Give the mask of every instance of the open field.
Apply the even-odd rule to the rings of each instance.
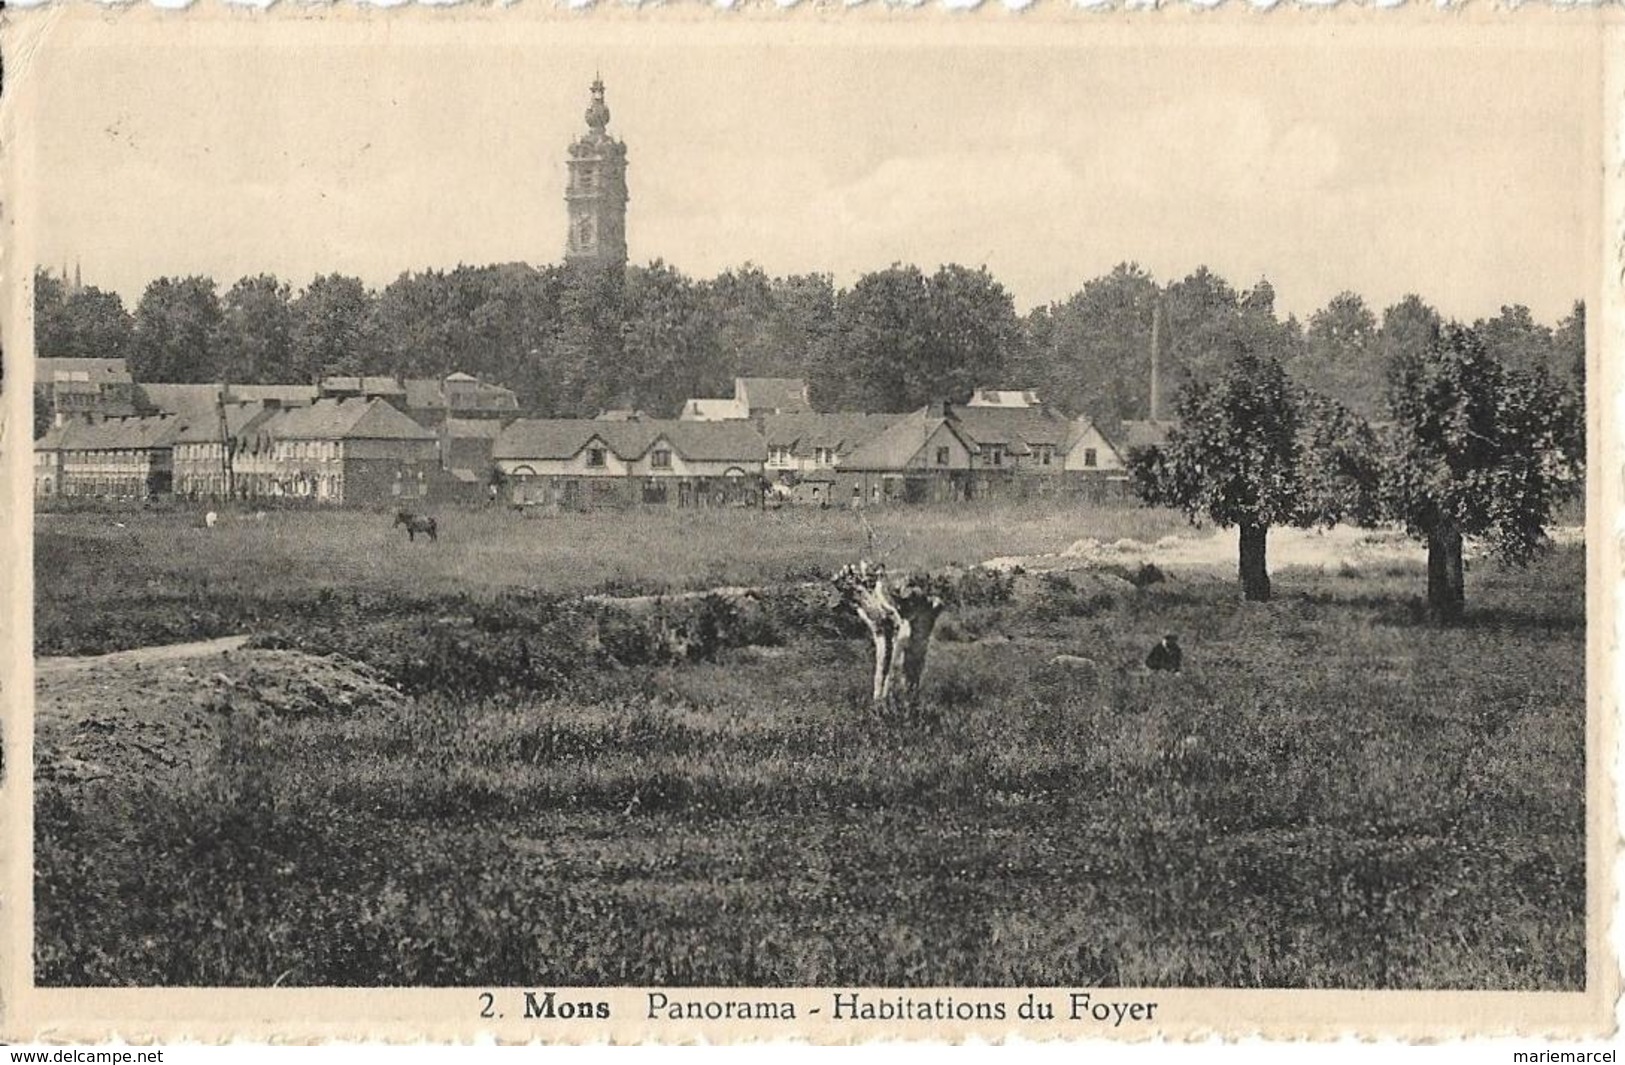
[[[864,554],[870,532],[889,566],[971,565],[996,554],[1058,552],[1080,537],[1150,539],[1191,530],[1173,513],[1122,506],[1109,509],[980,507],[872,509],[859,516],[842,509],[603,512],[527,518],[505,509],[445,511],[438,543],[411,543],[391,523],[392,511],[269,511],[261,521],[242,511],[227,511],[216,529],[204,529],[192,513],[96,512],[41,514],[36,539],[36,650],[42,654],[81,654],[254,631],[275,619],[302,616],[313,597],[326,591],[384,602],[466,596],[483,600],[502,594],[654,593],[819,578]]]
[[[1524,573],[1473,566],[1466,624],[1438,630],[1419,620],[1422,568],[1412,561],[1277,572],[1275,603],[1242,605],[1228,579],[1194,568],[1142,588],[1103,572],[968,578],[933,647],[924,685],[930,725],[881,725],[863,712],[869,647],[817,592],[766,593],[754,617],[716,614],[704,655],[671,661],[638,641],[638,623],[581,605],[577,592],[663,590],[813,577],[861,553],[863,535],[849,514],[593,516],[537,521],[471,514],[434,546],[393,544],[376,514],[285,514],[211,534],[158,516],[45,518],[37,531],[42,653],[252,632],[266,645],[192,661],[113,661],[40,674],[36,960],[41,984],[557,984],[1092,985],[1578,989],[1584,980],[1584,548],[1560,547]],[[1062,551],[1080,539],[1157,538],[1184,530],[1176,517],[1147,511],[943,514],[900,510],[870,514],[897,559],[917,565]],[[1180,632],[1188,667],[1181,677],[1145,676],[1132,668],[1163,631]],[[1095,678],[1049,664],[1061,651],[1093,658]],[[470,676],[499,666],[516,682],[481,689]],[[91,542],[122,549],[100,566],[84,553]]]

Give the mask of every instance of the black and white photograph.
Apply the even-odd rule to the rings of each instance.
[[[630,1038],[1135,1037],[1195,1030],[1384,1031],[1607,1031],[1619,977],[1606,936],[1614,847],[1608,581],[1588,581],[1616,528],[1600,384],[1607,312],[1604,18],[1415,19],[1098,13],[678,12],[186,12],[43,9],[4,13],[7,459],[24,524],[6,766],[21,869],[6,884],[17,1019],[140,1017],[184,1031],[199,988],[256,991],[249,1032],[302,990],[446,1031],[534,1038]],[[1516,992],[1478,1012],[1450,992]],[[391,1005],[342,990],[422,990]]]

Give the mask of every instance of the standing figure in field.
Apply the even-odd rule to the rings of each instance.
[[[437,522],[432,516],[421,516],[405,510],[398,510],[392,527],[405,525],[410,541],[415,541],[416,534],[424,533],[433,541],[437,541]]]
[[[1168,634],[1151,649],[1146,659],[1146,667],[1153,672],[1157,671],[1180,672],[1182,664],[1182,652],[1175,634]]]

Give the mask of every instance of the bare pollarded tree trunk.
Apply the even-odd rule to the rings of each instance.
[[[915,710],[932,631],[946,603],[932,592],[924,579],[909,576],[890,578],[883,565],[864,562],[844,567],[834,580],[846,603],[853,608],[870,631],[875,651],[871,704],[875,712],[885,717],[909,715]]]

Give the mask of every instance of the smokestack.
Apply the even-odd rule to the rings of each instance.
[[[1163,305],[1160,294],[1154,302],[1151,344],[1150,390],[1149,403],[1149,420],[1154,422],[1159,419],[1160,401],[1160,361],[1161,321],[1163,314]]]

